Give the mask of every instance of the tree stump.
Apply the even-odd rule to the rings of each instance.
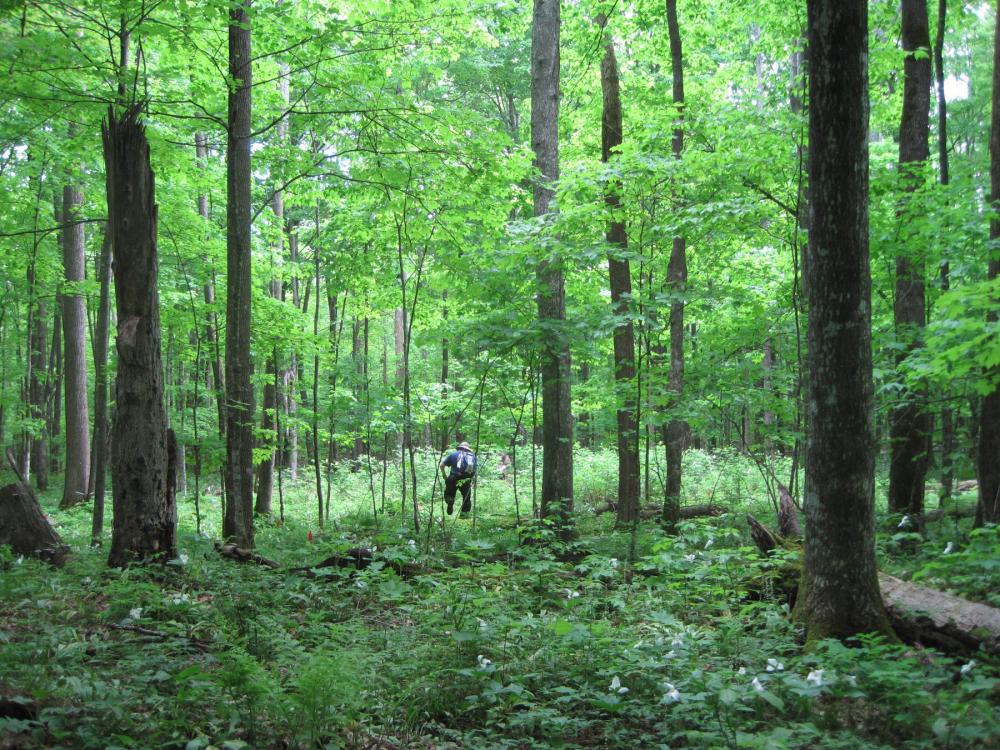
[[[31,489],[20,481],[0,488],[0,545],[9,545],[16,554],[33,556],[59,567],[63,565],[70,550],[43,514],[37,499]]]

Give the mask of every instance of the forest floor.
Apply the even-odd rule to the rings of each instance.
[[[165,566],[107,569],[106,550],[89,547],[90,507],[58,512],[56,491],[42,495],[43,506],[73,552],[62,570],[0,550],[0,712],[23,718],[0,718],[0,749],[23,748],[668,748],[1000,748],[1000,667],[982,654],[947,656],[934,651],[865,638],[852,647],[824,641],[807,653],[772,580],[782,560],[761,558],[749,540],[744,517],[747,510],[773,524],[772,508],[757,468],[738,455],[687,454],[685,504],[714,502],[730,511],[722,516],[686,521],[677,537],[666,537],[654,522],[642,522],[633,533],[615,529],[613,514],[594,513],[615,494],[614,455],[580,451],[576,461],[578,535],[572,562],[561,562],[546,545],[522,545],[525,535],[545,535],[531,520],[531,481],[526,471],[519,476],[517,507],[511,483],[495,479],[482,461],[475,518],[444,517],[414,535],[410,510],[400,515],[398,488],[381,514],[381,478],[342,469],[332,480],[332,526],[315,526],[315,496],[309,483],[283,481],[283,516],[258,519],[257,551],[282,565],[275,569],[223,559],[214,549],[221,511],[217,493],[202,496],[199,534],[191,497],[179,498],[178,558]],[[1000,534],[996,528],[969,533],[970,519],[948,516],[930,526],[926,540],[900,527],[900,517],[879,514],[879,564],[888,572],[1000,606]],[[375,551],[376,562],[363,571],[329,568],[292,572],[359,545]],[[434,457],[422,462],[421,487],[431,487]],[[424,515],[431,509],[429,489],[421,495]],[[974,491],[958,498],[959,506],[974,503]]]

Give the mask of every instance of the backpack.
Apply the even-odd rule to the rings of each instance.
[[[457,476],[464,477],[470,477],[474,476],[476,467],[476,459],[475,454],[470,451],[463,450],[459,450],[455,465],[455,472]]]

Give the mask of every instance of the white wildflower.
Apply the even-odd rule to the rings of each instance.
[[[567,599],[570,600],[577,598],[579,598],[580,594],[578,591],[573,590],[566,588],[568,589],[563,589]]]
[[[671,642],[671,647],[679,647],[685,645],[681,636],[675,636]]]
[[[971,672],[976,665],[976,660],[970,660],[969,662],[963,665],[960,669],[960,674],[965,675]]]
[[[612,680],[608,688],[609,692],[615,692],[618,694],[623,695],[629,692],[629,688],[621,686],[620,678],[616,674]]]
[[[942,554],[946,555],[952,553],[954,550],[954,542],[950,541],[949,541],[947,545]]]
[[[89,585],[92,581],[91,577],[87,576],[82,579],[81,583],[85,585]]]
[[[611,558],[609,562],[610,566],[612,569],[616,569],[619,567],[619,563],[618,559],[614,558]]]
[[[183,565],[187,565],[189,561],[189,557],[186,552],[181,552],[178,557],[179,562]]]
[[[904,515],[898,525],[898,529],[905,529],[911,527],[911,520],[909,515]]]
[[[492,661],[481,654],[477,656],[477,661],[479,669],[486,670],[492,663]]]
[[[824,671],[823,669],[811,670],[806,678],[806,682],[814,686],[818,687],[822,686]]]
[[[710,537],[706,542],[704,546],[704,549],[708,549],[712,546],[714,542],[714,538]]]
[[[488,630],[489,626],[488,622],[481,618],[477,618],[480,631],[484,631]]]
[[[764,692],[764,686],[760,681],[758,677],[754,677],[753,682],[752,680],[751,684],[753,688],[756,692]]]
[[[21,565],[22,564],[24,559],[23,555],[19,555],[16,559],[16,561],[15,561],[17,565]]]
[[[779,672],[784,670],[784,665],[775,658],[769,658],[767,661],[767,666],[766,671],[771,672],[779,671]]]
[[[407,542],[407,546],[412,549],[416,549],[416,543],[414,539],[409,539]]]
[[[857,687],[857,680],[855,675],[846,675],[846,680],[849,685],[853,687]]]
[[[737,674],[742,675],[746,675],[747,671],[745,666],[741,666],[737,672]]]
[[[693,562],[696,557],[694,553],[686,555],[684,559],[689,562]]]
[[[131,619],[136,620],[140,619],[142,615],[142,611],[143,611],[141,607],[135,607],[130,610],[129,615]]]
[[[660,701],[661,704],[668,704],[676,702],[680,700],[680,694],[677,688],[672,684],[666,681],[663,685],[665,692]]]

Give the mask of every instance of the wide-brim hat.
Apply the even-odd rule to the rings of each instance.
[[[462,449],[471,451],[471,447],[468,443],[463,441],[458,446],[459,449]]]

